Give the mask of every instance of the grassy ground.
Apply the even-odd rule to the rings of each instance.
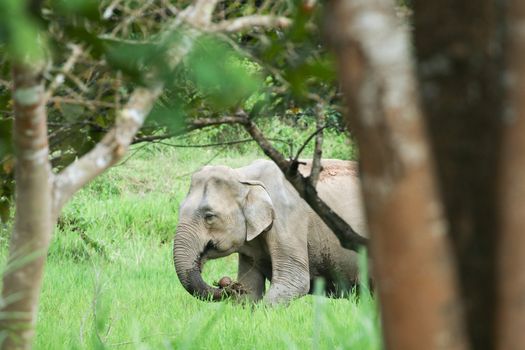
[[[50,249],[43,288],[35,349],[220,349],[380,349],[379,324],[374,299],[366,295],[357,300],[355,296],[338,300],[309,296],[292,302],[288,307],[268,308],[258,305],[252,307],[236,305],[230,302],[208,303],[197,300],[188,294],[179,283],[172,263],[171,242],[177,222],[177,209],[188,188],[189,174],[211,160],[211,164],[244,165],[261,155],[248,149],[242,154],[229,150],[158,148],[158,145],[141,149],[131,158],[108,172],[77,194],[64,211]],[[236,276],[236,255],[210,262],[205,266],[204,277],[210,283],[223,275]],[[336,145],[331,155],[336,157],[345,145]],[[5,252],[5,233],[9,229],[5,227],[0,244]]]

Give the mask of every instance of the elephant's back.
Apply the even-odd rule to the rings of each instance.
[[[357,162],[332,159],[322,160],[322,166],[323,170],[320,174],[318,183],[316,188],[321,199],[333,210],[349,224],[351,225],[353,229],[361,235],[367,236],[367,231],[366,222],[364,216],[363,204],[360,181],[358,174],[358,167]],[[299,169],[304,176],[308,176],[311,171],[311,161],[307,161],[306,165],[302,165]]]

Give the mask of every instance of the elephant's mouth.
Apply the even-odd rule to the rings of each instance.
[[[214,254],[212,253],[215,252],[217,248],[216,244],[211,240],[209,240],[195,262],[195,266],[198,267],[199,272],[202,272],[202,268],[205,263],[209,258],[214,258],[209,256]]]
[[[234,253],[238,251],[238,250],[235,246],[229,247],[226,249],[222,248],[220,243],[216,242],[210,239],[205,246],[198,259],[200,265],[202,266],[207,260],[220,258],[225,257]]]
[[[211,240],[209,240],[201,252],[196,259],[193,266],[197,269],[196,270],[199,274],[199,279],[203,280],[202,279],[202,274],[205,263],[209,260],[216,258],[214,257],[216,250],[217,252],[217,247],[215,243]],[[188,272],[192,274],[192,271]]]

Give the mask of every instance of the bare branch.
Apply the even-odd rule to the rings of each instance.
[[[98,100],[87,100],[83,99],[66,97],[59,96],[55,96],[48,99],[50,100],[48,101],[59,104],[61,103],[68,104],[80,105],[85,107],[94,112],[98,107],[107,108],[115,108],[115,104],[111,102],[107,102]]]
[[[122,0],[113,0],[108,7],[104,10],[102,18],[106,20],[108,19],[113,15],[114,11],[114,10]]]
[[[292,22],[289,18],[276,16],[262,15],[252,15],[238,18],[231,20],[225,20],[207,27],[206,30],[212,32],[228,32],[228,33],[245,31],[254,27],[273,28],[286,28],[290,26]]]
[[[196,16],[201,17],[203,21],[209,22],[211,21],[212,15],[219,0],[196,0],[194,6],[194,16]]]
[[[199,144],[176,144],[162,141],[158,141],[157,143],[168,146],[178,148],[203,148],[216,147],[246,143],[252,142],[256,141],[251,138],[235,140],[230,141],[226,141],[213,143]]]
[[[131,24],[139,17],[143,14],[145,10],[153,4],[154,0],[148,0],[139,7],[135,9],[125,17],[123,21],[121,22],[113,29],[111,34],[114,36],[115,35]],[[113,12],[111,8],[111,12],[108,12],[108,14]],[[105,9],[108,10],[109,8]]]
[[[252,120],[248,118],[248,115],[243,111],[238,111],[237,116],[242,119],[242,124],[246,131],[256,140],[258,144],[266,155],[276,163],[281,170],[285,173],[287,173],[291,164],[291,162],[285,159],[285,158],[278,150],[274,148],[271,144],[264,136],[260,130]]]
[[[326,127],[327,126],[324,126],[317,128],[313,133],[308,136],[308,137],[301,146],[298,150],[295,157],[294,156],[294,161],[297,162],[301,154],[304,150],[308,144],[311,140],[322,132]]]
[[[318,181],[321,168],[322,149],[323,141],[323,131],[325,127],[324,123],[325,119],[325,116],[322,104],[317,104],[316,109],[316,113],[317,117],[316,121],[318,133],[316,134],[315,145],[314,153],[312,163],[312,167],[310,175],[310,181],[313,187],[315,188]]]
[[[191,122],[188,127],[188,131],[199,129],[210,126],[224,124],[241,124],[245,121],[245,117],[235,116],[225,116],[227,117],[215,118],[202,118],[196,119]]]
[[[69,46],[72,52],[70,56],[61,69],[61,73],[57,74],[50,84],[46,92],[45,97],[46,102],[51,97],[56,89],[63,83],[65,79],[65,75],[72,70],[77,60],[83,52],[79,45],[70,44]]]
[[[183,129],[179,131],[167,134],[146,136],[135,138],[131,144],[135,144],[145,142],[152,142],[167,139],[178,136],[196,130],[208,127],[213,126],[224,124],[237,124],[242,123],[244,119],[234,116],[225,116],[227,117],[215,118],[202,118],[196,119],[192,121]]]

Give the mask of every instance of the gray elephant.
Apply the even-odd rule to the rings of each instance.
[[[221,300],[222,290],[209,285],[202,279],[201,270],[204,263],[208,260],[227,256],[235,252],[239,253],[238,282],[248,290],[248,297],[256,302],[261,299],[270,304],[282,303],[311,292],[312,281],[318,277],[324,278],[329,292],[337,292],[351,288],[358,281],[357,254],[342,247],[334,234],[309,207],[286,180],[278,167],[272,161],[258,160],[250,165],[236,169],[223,166],[207,166],[193,175],[189,192],[181,206],[173,250],[176,272],[184,288],[194,296],[204,299]],[[336,160],[322,160],[323,167],[317,187],[320,197],[359,233],[367,235],[362,209],[360,186],[355,162]],[[299,167],[301,174],[308,175],[312,166],[308,163]],[[265,292],[265,280],[270,280],[270,288]]]

